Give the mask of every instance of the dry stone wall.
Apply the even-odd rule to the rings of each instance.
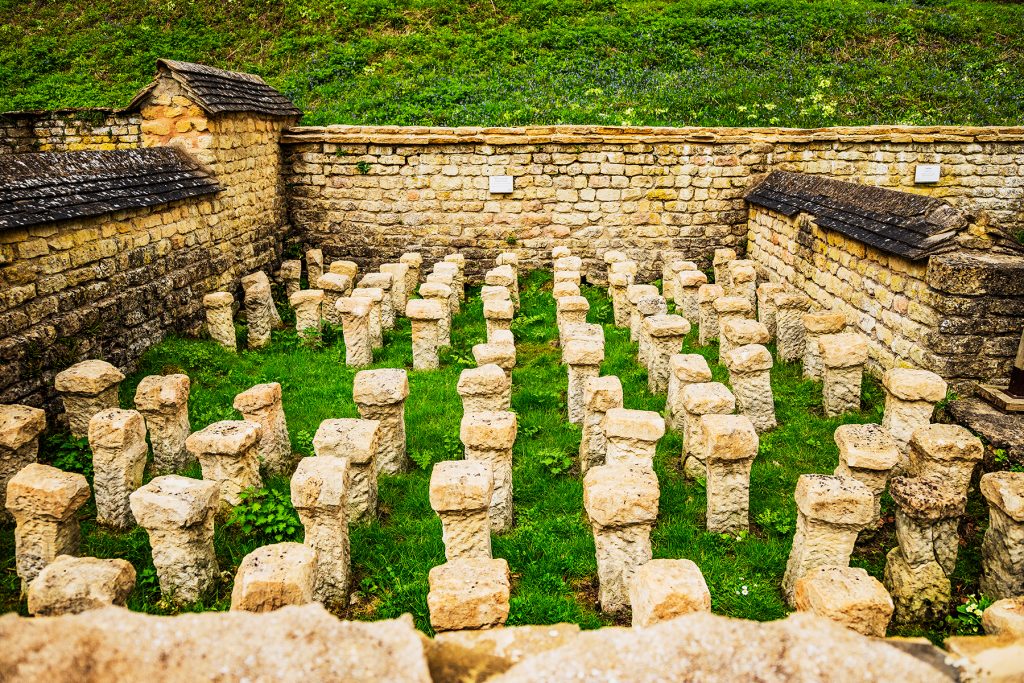
[[[97,109],[93,110],[72,110],[15,112],[0,114],[0,154],[13,154],[17,153],[128,149],[140,146],[141,142],[140,119],[137,113]]]

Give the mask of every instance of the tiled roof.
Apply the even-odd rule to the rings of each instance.
[[[836,180],[821,176],[775,171],[746,193],[747,202],[790,216],[805,213],[813,216],[817,225],[824,229],[833,230],[886,252],[912,260],[918,260],[953,246],[952,239],[969,224],[967,217],[944,201],[920,195]]]
[[[124,209],[159,205],[178,200],[214,193],[221,190],[215,180],[184,152],[170,147],[109,151],[52,152],[0,155],[0,229],[25,226],[103,214]]]

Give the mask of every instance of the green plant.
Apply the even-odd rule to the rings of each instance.
[[[293,441],[295,448],[295,450],[307,456],[312,456],[315,452],[313,444],[314,434],[308,430],[303,429],[298,431]]]
[[[365,175],[369,173],[371,169],[370,163],[364,160],[360,160],[356,165],[357,169],[361,175]]]
[[[572,468],[574,462],[572,457],[563,451],[551,448],[546,448],[537,452],[537,458],[542,465],[553,475],[558,475],[568,471]]]
[[[993,600],[983,595],[979,597],[974,594],[970,594],[964,598],[962,603],[956,607],[956,614],[947,616],[947,623],[956,633],[964,635],[980,634],[982,625],[981,621],[983,612],[992,604]]]
[[[237,529],[248,537],[261,540],[263,544],[298,540],[298,533],[302,526],[287,494],[275,489],[258,489],[250,488],[240,492],[241,503],[234,507],[226,523],[227,527]]]
[[[795,521],[791,516],[779,510],[775,510],[769,508],[762,511],[756,518],[757,524],[766,530],[782,535],[788,535],[795,529]]]
[[[64,471],[80,473],[90,479],[93,475],[93,463],[91,450],[87,437],[77,438],[66,432],[52,434],[46,438],[46,450],[49,455],[49,461],[55,467]]]
[[[433,453],[426,449],[409,450],[409,457],[420,469],[425,471],[429,469],[433,462]]]

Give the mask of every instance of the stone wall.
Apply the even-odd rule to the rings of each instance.
[[[603,281],[602,253],[610,248],[624,250],[641,263],[641,280],[660,276],[660,252],[675,249],[706,265],[716,246],[745,247],[747,212],[742,196],[755,175],[778,169],[816,174],[941,197],[977,216],[977,220],[1015,233],[1024,229],[1024,128],[840,128],[816,130],[607,128],[572,126],[495,129],[450,129],[334,126],[326,128],[295,127],[285,135],[290,216],[303,242],[324,248],[326,259],[351,258],[367,269],[397,258],[403,250],[420,249],[430,262],[458,247],[468,255],[471,274],[479,274],[498,251],[513,249],[528,268],[549,264],[550,247],[562,243],[583,257],[589,279]],[[942,179],[936,185],[914,185],[917,163],[942,163]],[[513,175],[516,189],[508,196],[488,191],[490,175]]]
[[[103,150],[121,149],[138,147],[141,143],[140,120],[137,114],[106,109],[72,110],[0,113],[0,154],[54,151]]]

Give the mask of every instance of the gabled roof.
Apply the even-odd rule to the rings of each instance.
[[[0,155],[0,228],[21,227],[69,219],[99,215],[124,209],[159,205],[174,201],[218,192],[220,188],[214,179],[184,152],[170,147],[108,151],[53,152]]]
[[[165,71],[178,82],[192,100],[208,114],[239,112],[257,113],[272,117],[299,117],[303,114],[290,100],[257,75],[223,70],[205,65],[166,59],[157,59],[158,73]],[[157,85],[155,80],[134,97],[128,108],[133,108]]]
[[[813,216],[818,227],[835,231],[886,252],[912,260],[918,260],[953,246],[952,239],[969,224],[967,217],[944,201],[920,195],[836,180],[827,177],[779,171],[774,171],[745,195],[747,202],[790,216],[805,213]]]

